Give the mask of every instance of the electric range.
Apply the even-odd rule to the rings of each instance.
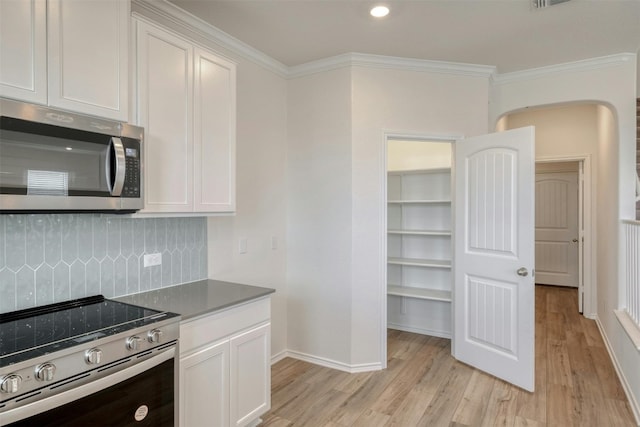
[[[57,396],[79,388],[115,373],[132,367],[170,349],[173,358],[179,335],[180,316],[174,313],[158,311],[107,299],[98,295],[90,297],[7,313],[0,314],[0,425],[29,417],[69,402]]]

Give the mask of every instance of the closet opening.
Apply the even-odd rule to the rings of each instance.
[[[431,138],[417,139],[387,137],[387,172],[386,176],[387,216],[386,244],[387,258],[386,270],[387,286],[387,328],[446,338],[451,338],[452,332],[452,217],[452,144],[454,139]]]

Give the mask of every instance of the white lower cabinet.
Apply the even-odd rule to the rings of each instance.
[[[228,426],[239,427],[256,424],[260,416],[270,409],[270,299],[266,298],[186,322],[181,325],[179,373],[179,418],[181,427]]]
[[[228,377],[229,367],[229,341],[224,341],[180,359],[179,383],[180,397],[180,426],[229,426],[229,381]]]
[[[247,425],[269,409],[270,405],[270,325],[266,324],[234,337],[230,341],[230,406],[231,426],[243,426]]]

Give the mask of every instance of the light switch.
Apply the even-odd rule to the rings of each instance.
[[[239,239],[239,252],[240,254],[244,254],[247,253],[247,247],[248,239],[243,237]]]
[[[278,240],[276,236],[272,236],[271,239],[271,248],[272,250],[276,250],[278,247]]]

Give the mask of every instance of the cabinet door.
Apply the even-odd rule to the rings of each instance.
[[[270,390],[271,386],[270,359],[270,324],[266,324],[232,338],[230,344],[230,425],[238,427],[247,425],[270,409]]]
[[[152,25],[138,21],[137,26],[137,54],[138,118],[139,124],[145,128],[144,163],[145,212],[188,212],[193,210],[193,146],[191,121],[192,113],[192,45],[176,36]]]
[[[47,90],[46,15],[46,0],[1,0],[0,8],[0,96],[12,98],[34,103],[47,104]]]
[[[199,426],[223,427],[229,425],[229,398],[228,394],[229,350],[229,341],[224,341],[189,356],[181,358],[179,372],[179,410],[180,426]]]
[[[194,210],[201,212],[231,212],[235,210],[235,179],[236,69],[234,64],[202,49],[196,49],[194,53],[194,170]]]
[[[49,60],[49,105],[79,112],[124,121],[128,120],[128,62],[129,2],[125,0],[49,0],[48,50]]]

